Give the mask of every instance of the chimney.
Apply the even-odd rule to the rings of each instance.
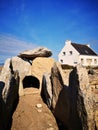
[[[90,47],[90,44],[86,44],[86,46]]]
[[[71,40],[66,40],[65,43],[66,45],[71,44]]]

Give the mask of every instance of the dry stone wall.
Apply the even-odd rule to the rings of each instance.
[[[89,75],[89,79],[90,85],[92,92],[92,94],[94,103],[93,107],[94,105],[94,120],[96,124],[96,129],[98,129],[98,73],[93,74],[95,75]]]

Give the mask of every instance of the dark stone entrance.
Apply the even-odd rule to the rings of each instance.
[[[31,87],[38,88],[39,90],[40,84],[39,80],[35,77],[31,75],[30,76],[26,76],[23,80],[23,88],[27,88]]]

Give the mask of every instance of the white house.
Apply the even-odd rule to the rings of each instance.
[[[90,47],[90,45],[85,45],[81,44],[73,43],[72,42],[67,40],[65,43],[65,45],[61,51],[58,56],[58,59],[61,64],[65,64],[74,66],[78,64],[82,64],[84,66],[98,66],[98,56]]]

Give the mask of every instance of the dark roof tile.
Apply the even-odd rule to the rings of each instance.
[[[71,43],[74,48],[82,55],[94,55],[92,56],[96,55],[95,56],[97,55],[91,48],[86,45],[79,44],[73,43]]]

